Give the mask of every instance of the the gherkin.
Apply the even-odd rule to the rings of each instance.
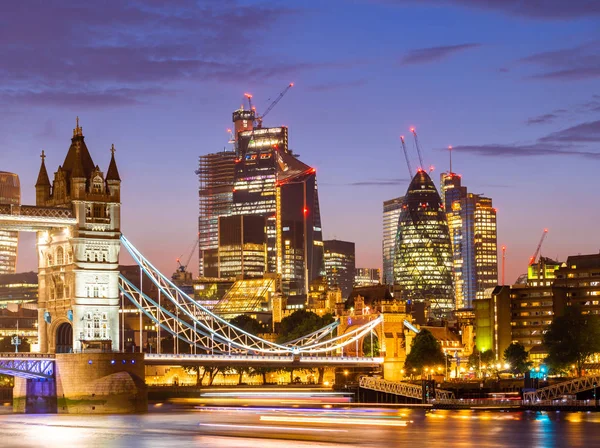
[[[453,283],[453,263],[448,224],[442,201],[434,184],[429,175],[424,170],[419,170],[412,180],[405,195],[399,219],[396,241],[396,256],[394,264],[394,282],[401,287],[403,296],[406,300],[429,302],[433,318],[445,318],[455,307],[455,297]]]

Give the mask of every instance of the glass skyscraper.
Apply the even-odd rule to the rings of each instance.
[[[229,216],[233,199],[233,187],[236,155],[234,151],[224,151],[200,156],[198,169],[196,173],[199,179],[199,218],[198,222],[199,254],[199,277],[218,277],[218,240],[219,218]]]
[[[462,308],[471,308],[475,299],[484,298],[484,291],[497,285],[498,277],[496,210],[492,205],[492,199],[481,195],[468,193],[467,188],[461,185],[461,176],[453,172],[441,173],[441,181],[452,247],[457,307]]]
[[[336,240],[326,240],[324,243],[324,259],[327,282],[330,287],[337,286],[340,288],[343,298],[347,299],[351,292],[353,287],[356,267],[355,264],[355,243],[351,242]]]
[[[394,269],[394,279],[401,289],[402,297],[407,300],[425,302],[429,304],[432,317],[438,319],[446,317],[455,307],[455,299],[452,270],[453,266],[452,253],[449,231],[443,204],[435,186],[429,175],[424,170],[419,170],[410,183],[402,205],[396,241],[396,249]]]
[[[16,269],[18,249],[18,232],[5,230],[0,229],[0,274],[12,274],[16,273]],[[18,175],[13,173],[5,172],[0,171],[0,206],[20,205],[20,184]]]
[[[393,270],[395,255],[395,246],[398,227],[398,223],[400,215],[403,197],[400,197],[389,200],[383,202],[383,241],[382,245],[383,253],[383,284],[394,284],[394,277]]]

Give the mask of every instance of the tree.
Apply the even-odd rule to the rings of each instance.
[[[236,327],[244,331],[253,335],[257,335],[261,333],[265,332],[265,326],[256,319],[244,314],[241,314],[230,320],[229,322]]]
[[[280,344],[291,341],[314,332],[334,322],[334,317],[330,314],[326,314],[321,317],[315,313],[304,310],[298,310],[281,320],[279,336],[277,340]],[[318,381],[320,385],[323,382],[325,367],[318,367]],[[293,369],[290,370],[290,382],[293,382]]]
[[[525,348],[522,344],[513,342],[506,348],[503,354],[504,361],[510,365],[510,370],[515,373],[522,374],[526,372],[530,367],[531,364],[528,360],[528,354]]]
[[[468,359],[468,366],[479,372],[483,366],[489,366],[494,364],[495,358],[495,353],[491,350],[479,351],[476,347],[473,352]]]
[[[331,314],[326,314],[320,318],[316,313],[304,310],[298,310],[281,320],[280,329],[278,340],[279,343],[285,343],[309,334],[332,323],[334,319]]]
[[[424,367],[432,367],[438,365],[445,365],[446,359],[440,343],[436,339],[431,332],[422,328],[414,339],[412,343],[410,352],[407,357],[405,363],[405,369],[410,372],[415,369],[421,374]]]
[[[553,369],[560,370],[570,365],[575,365],[578,376],[582,376],[583,366],[588,358],[595,353],[600,352],[600,319],[597,315],[589,314],[583,314],[579,304],[566,307],[563,315],[554,318],[543,338],[543,342],[548,350],[546,361]]]

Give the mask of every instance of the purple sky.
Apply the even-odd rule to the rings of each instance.
[[[289,125],[291,148],[318,171],[324,237],[356,241],[358,266],[381,266],[382,201],[404,194],[409,178],[397,137],[415,125],[424,150],[425,164],[436,166],[435,179],[448,167],[446,146],[454,145],[453,166],[471,192],[490,195],[498,209],[499,245],[507,245],[507,280],[513,281],[525,268],[545,226],[550,230],[542,252],[549,257],[600,251],[598,179],[600,164],[600,2],[593,0],[419,0],[340,0],[289,2],[95,1],[54,2],[38,1],[2,2],[0,11],[0,169],[20,174],[24,203],[34,204],[40,150],[46,149],[48,171],[53,173],[65,157],[78,114],[94,161],[106,171],[113,142],[123,183],[123,233],[167,275],[176,268],[175,258],[191,249],[197,230],[197,179],[194,173],[199,155],[225,148],[232,111],[241,104],[244,92],[252,92],[259,112],[292,80],[295,86],[265,120],[265,125]],[[32,235],[23,237],[18,269],[33,269],[36,264]]]

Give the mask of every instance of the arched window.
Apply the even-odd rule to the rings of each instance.
[[[109,335],[108,317],[106,313],[101,313],[96,310],[93,314],[90,312],[86,313],[85,320],[86,321],[84,326],[85,330],[85,337],[87,340],[102,339],[108,339]]]
[[[59,265],[63,265],[64,263],[64,250],[62,247],[58,247],[56,251],[56,264]]]
[[[52,255],[48,254],[47,257],[47,266],[52,266],[53,264],[53,259]]]
[[[94,297],[97,298],[99,297],[99,290],[98,286],[94,286],[93,290],[94,292]]]
[[[68,262],[69,264],[73,263],[73,253],[74,252],[70,251],[68,253]]]
[[[103,177],[97,176],[93,178],[92,188],[92,192],[95,193],[102,193],[103,191],[103,187],[104,183],[102,178]]]

